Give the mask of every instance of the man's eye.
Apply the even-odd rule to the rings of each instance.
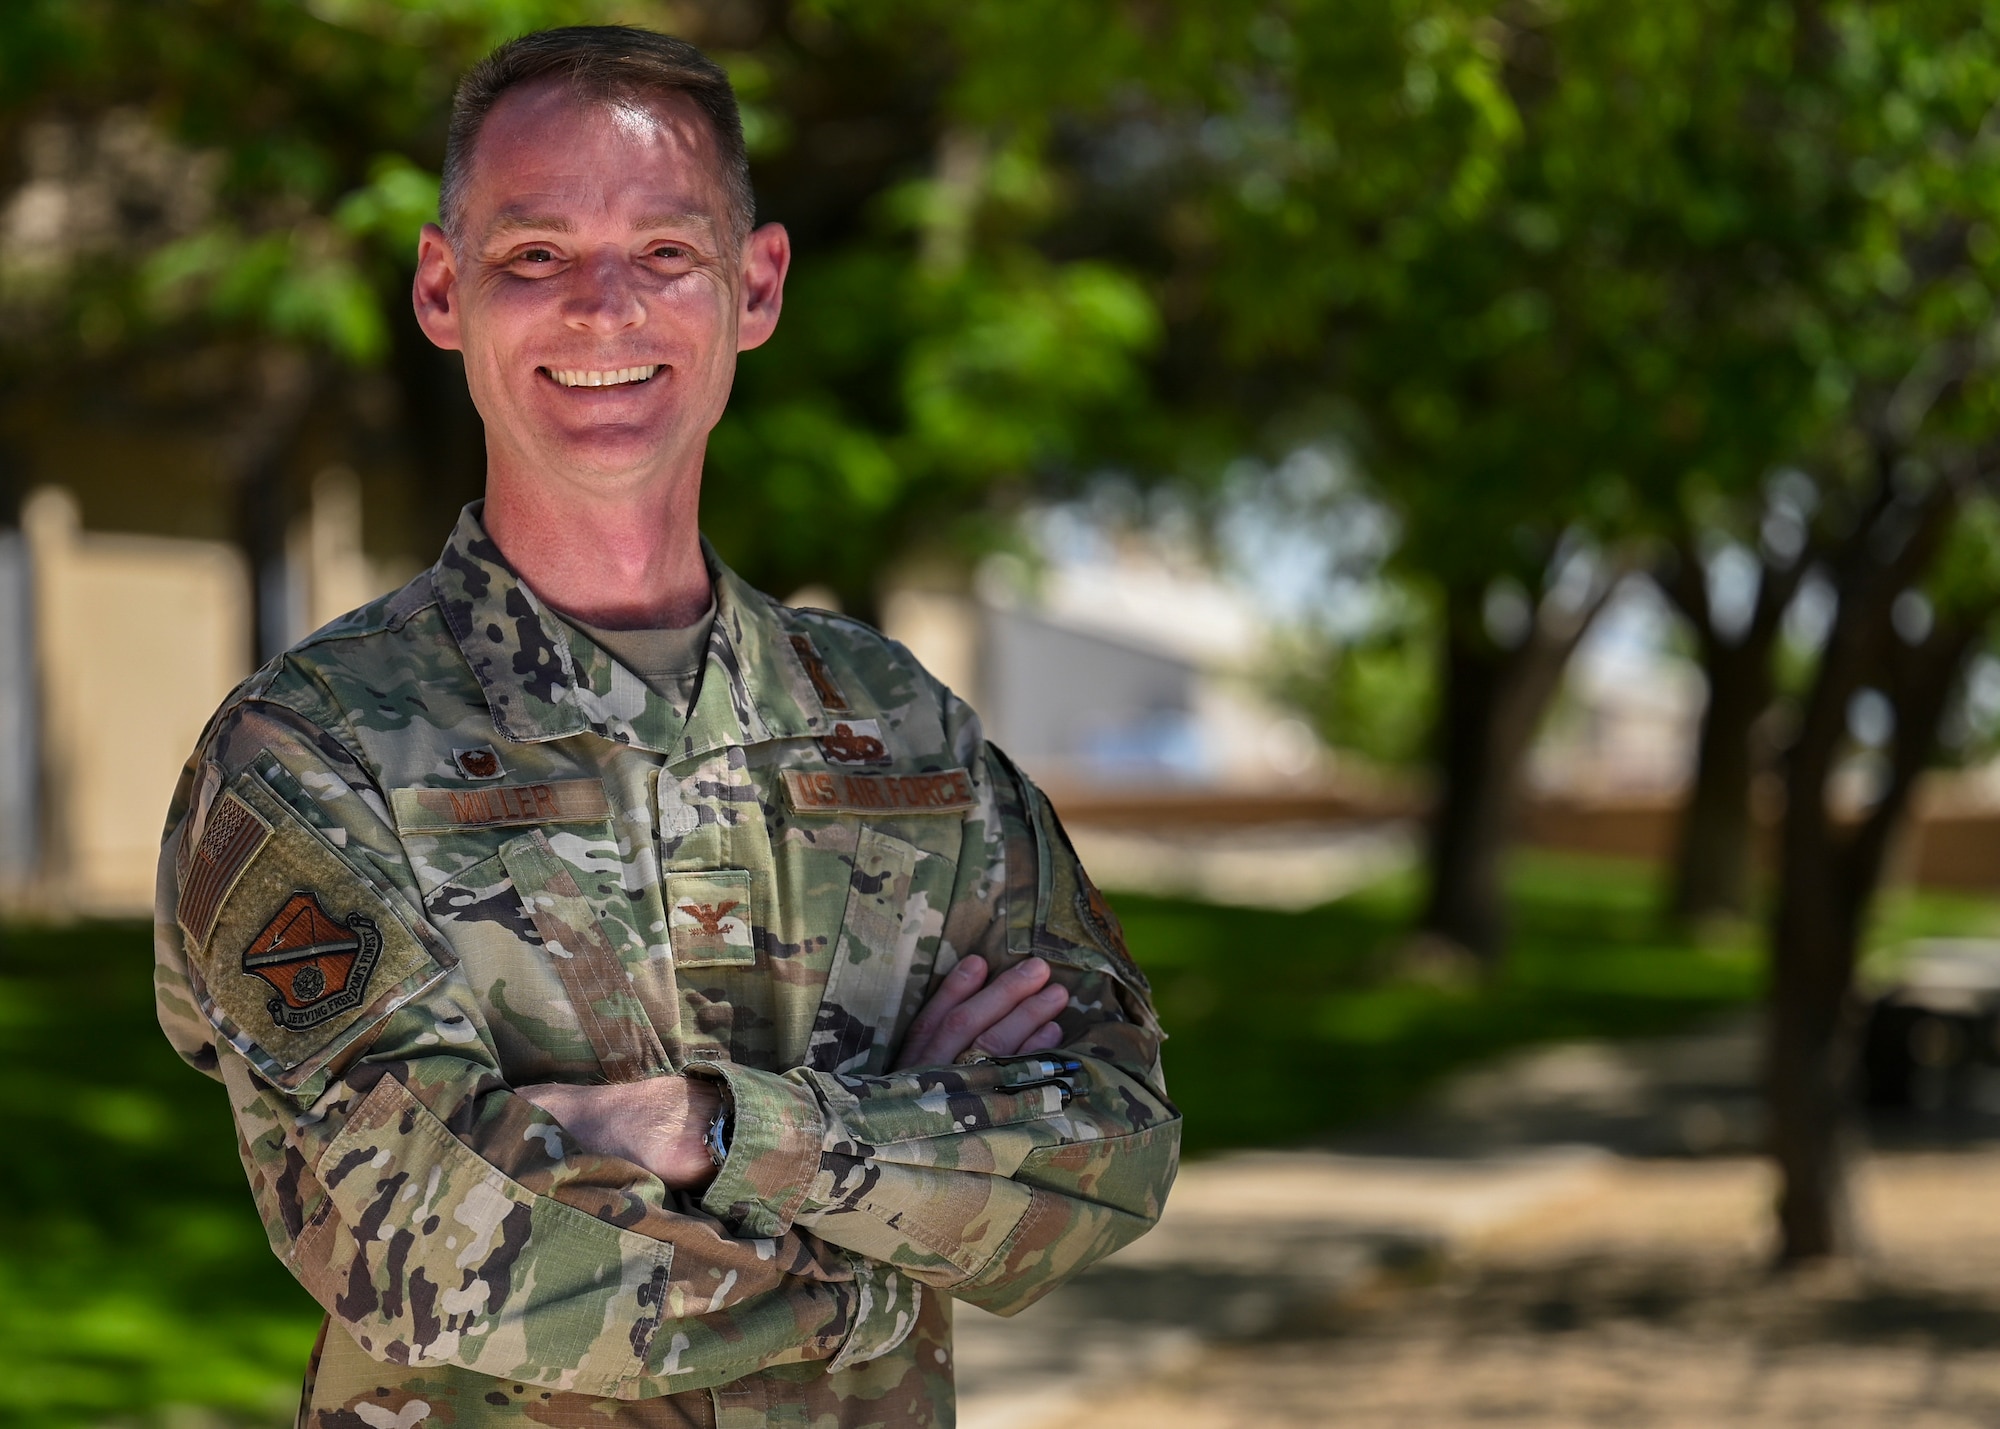
[[[545,248],[530,248],[521,252],[520,257],[521,261],[539,264],[554,261],[555,256],[552,251]]]
[[[652,256],[662,259],[675,260],[683,259],[689,256],[688,250],[677,244],[662,244],[655,247],[652,251]]]

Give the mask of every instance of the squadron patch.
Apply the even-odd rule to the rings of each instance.
[[[336,921],[313,893],[302,890],[294,892],[245,950],[240,961],[243,971],[263,979],[277,995],[265,1004],[274,1024],[296,1031],[307,1030],[360,1005],[383,948],[378,923],[356,911]]]
[[[831,762],[848,765],[887,765],[890,761],[887,746],[881,735],[879,722],[871,719],[857,719],[837,723],[832,733],[817,741],[823,755]]]
[[[797,813],[876,813],[941,814],[965,812],[975,805],[969,772],[962,767],[937,772],[908,775],[810,771],[791,769],[782,771],[787,803]]]

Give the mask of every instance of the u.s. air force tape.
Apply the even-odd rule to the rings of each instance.
[[[782,774],[788,804],[795,813],[867,813],[938,814],[961,813],[974,807],[975,801],[969,772],[962,767],[918,774],[863,773],[842,771],[784,770]]]
[[[537,825],[553,823],[599,821],[609,817],[609,805],[601,785],[593,779],[490,785],[472,788],[397,788],[390,795],[399,833],[443,832],[471,828]]]

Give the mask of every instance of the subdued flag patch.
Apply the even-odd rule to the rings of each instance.
[[[787,803],[797,813],[872,813],[943,814],[965,812],[975,804],[969,772],[964,767],[922,774],[873,774],[836,771],[782,770]]]
[[[295,1030],[308,1029],[360,1005],[382,949],[378,923],[357,911],[336,919],[311,891],[294,892],[245,950],[240,963],[244,971],[263,979],[277,995],[266,1004],[274,1024]]]
[[[216,800],[200,838],[182,871],[175,916],[197,948],[204,944],[228,890],[271,834],[270,825],[242,800],[226,792]]]

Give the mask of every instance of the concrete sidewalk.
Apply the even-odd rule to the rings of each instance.
[[[1296,1323],[1320,1321],[1379,1277],[1431,1262],[1457,1244],[1538,1212],[1600,1194],[1612,1157],[1590,1148],[1559,1148],[1457,1163],[1317,1152],[1245,1154],[1185,1166],[1159,1227],[1127,1250],[1010,1321],[958,1306],[955,1329],[961,1425],[973,1429],[1028,1425],[1069,1412],[1105,1386],[1150,1378],[1193,1364],[1206,1344],[1256,1340]]]
[[[1755,1155],[1754,1022],[1737,1016],[1677,1038],[1536,1048],[1454,1081],[1421,1113],[1322,1150],[1241,1154],[1187,1165],[1156,1232],[1010,1322],[961,1308],[958,1318],[961,1423],[972,1429],[1217,1429],[1284,1424],[1465,1426],[1484,1425],[1991,1425],[2000,1416],[2000,1143],[1874,1154],[1861,1166],[1856,1195],[1872,1253],[1834,1272],[1781,1278],[1769,1273],[1770,1168]]]

